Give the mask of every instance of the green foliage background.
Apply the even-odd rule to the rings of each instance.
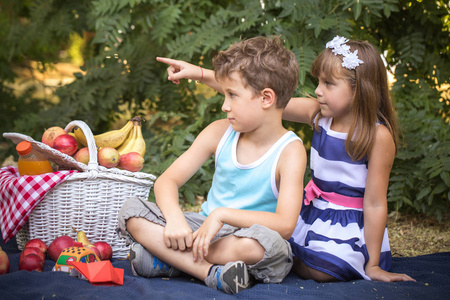
[[[189,61],[210,68],[213,55],[240,39],[261,35],[281,35],[300,63],[299,87],[295,95],[314,94],[315,82],[309,72],[312,61],[324,47],[325,43],[337,35],[370,41],[379,49],[386,61],[387,67],[395,76],[392,92],[404,139],[392,172],[388,198],[391,209],[410,209],[435,215],[439,218],[449,210],[450,184],[449,90],[450,67],[449,52],[449,3],[445,1],[393,0],[273,0],[238,0],[234,1],[184,0],[81,0],[75,1],[53,0],[0,0],[0,119],[0,132],[21,132],[39,140],[45,128],[57,125],[64,127],[70,120],[81,119],[88,123],[94,133],[100,133],[111,128],[125,109],[145,118],[144,133],[148,147],[144,171],[158,175],[191,144],[194,138],[208,123],[223,116],[220,110],[222,97],[193,82],[183,81],[178,87],[167,80],[166,66],[156,61],[156,56],[165,56]],[[70,49],[74,36],[83,37],[83,73],[74,74],[77,79],[72,83],[56,88],[52,97],[37,97],[34,88],[28,88],[21,94],[17,94],[13,85],[17,76],[13,71],[14,66],[31,68],[36,61],[39,71],[44,72],[62,59],[61,51]],[[180,191],[182,197],[193,204],[196,195],[205,195],[210,185],[214,162],[210,160]],[[300,134],[307,144],[311,137],[311,129],[300,124],[285,123]],[[2,138],[0,157],[14,153],[13,146]]]

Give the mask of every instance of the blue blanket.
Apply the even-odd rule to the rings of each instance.
[[[311,299],[427,299],[450,299],[450,252],[406,258],[394,258],[391,271],[408,274],[417,280],[417,282],[405,282],[387,283],[358,280],[348,282],[328,283],[317,283],[311,280],[303,280],[291,272],[281,284],[266,284],[260,283],[249,289],[233,296],[206,287],[202,282],[187,275],[175,278],[144,278],[132,276],[128,261],[113,259],[112,263],[114,267],[124,269],[125,273],[123,286],[93,286],[87,281],[70,276],[62,272],[51,272],[55,263],[47,257],[45,264],[44,272],[37,272],[19,271],[18,267],[20,252],[14,239],[6,244],[0,243],[0,247],[8,254],[11,264],[10,274],[0,276],[0,299],[106,299],[110,300],[117,299],[123,300],[128,299],[226,299],[230,298],[253,299],[286,299],[290,298]]]

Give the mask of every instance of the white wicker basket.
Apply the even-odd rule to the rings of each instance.
[[[76,234],[71,228],[84,231],[91,242],[103,241],[109,243],[113,250],[113,258],[124,258],[128,255],[129,251],[124,238],[120,238],[116,232],[118,224],[118,212],[128,197],[135,196],[147,199],[148,195],[156,177],[151,174],[140,172],[131,172],[114,168],[108,169],[98,165],[97,158],[97,148],[91,130],[83,121],[72,121],[65,128],[66,132],[70,132],[73,127],[77,126],[82,129],[88,142],[90,161],[87,166],[56,150],[25,135],[14,133],[4,133],[3,136],[12,140],[17,143],[26,139],[33,144],[33,148],[43,153],[62,169],[76,169],[81,172],[72,174],[62,183],[50,191],[31,213],[28,221],[16,235],[18,247],[21,251],[30,239],[38,238],[42,240],[48,245],[57,237],[63,235],[69,235],[76,240]]]

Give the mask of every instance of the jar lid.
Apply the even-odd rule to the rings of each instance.
[[[26,155],[30,153],[32,149],[32,144],[30,142],[26,141],[23,141],[18,144],[17,143],[16,149],[19,155]]]

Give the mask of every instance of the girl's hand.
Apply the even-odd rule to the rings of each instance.
[[[366,275],[371,279],[375,281],[391,282],[400,281],[416,281],[408,275],[404,274],[393,273],[385,271],[378,266],[374,267],[366,268]]]
[[[171,59],[170,58],[156,57],[157,61],[170,65],[167,70],[168,70],[168,80],[169,80],[176,84],[180,84],[180,79],[185,79],[200,80],[201,82],[203,75],[203,71],[201,67],[193,65],[184,61]]]
[[[184,218],[183,220],[179,220],[170,222],[168,222],[164,228],[164,232],[163,236],[165,245],[169,248],[182,251],[188,250],[192,247],[193,241],[193,237],[192,230]]]
[[[196,231],[195,231],[193,235],[194,241],[192,249],[194,261],[202,261],[208,254],[210,244],[212,240],[217,233],[223,226],[223,222],[218,218],[216,216],[213,211],[206,219],[200,228]]]

